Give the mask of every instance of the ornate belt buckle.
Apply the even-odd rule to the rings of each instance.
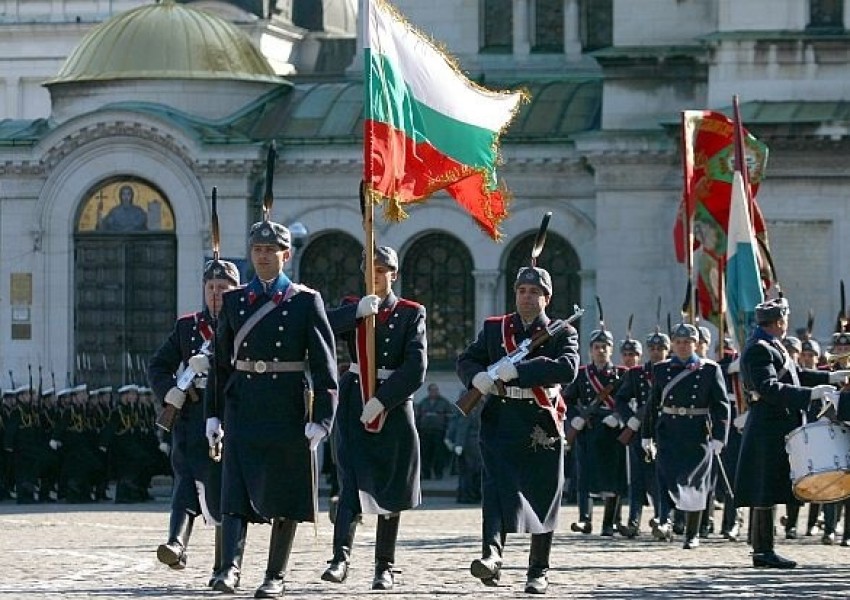
[[[254,363],[254,371],[259,374],[264,374],[267,370],[267,365],[265,361],[259,360]]]
[[[677,408],[677,414],[681,416],[686,416],[687,414],[687,408],[681,406]]]

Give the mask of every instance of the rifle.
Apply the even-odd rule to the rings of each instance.
[[[605,401],[610,398],[611,393],[614,388],[613,384],[608,384],[601,390],[597,394],[593,401],[581,410],[581,417],[586,423],[585,427],[589,427],[589,416]],[[576,439],[580,431],[570,426],[567,430],[565,436],[565,440],[571,447]]]
[[[523,360],[536,349],[551,339],[584,314],[584,309],[575,304],[573,315],[564,320],[560,319],[551,321],[546,328],[538,332],[533,336],[522,341],[514,351],[487,367],[486,372],[494,381],[498,380],[497,371],[500,365],[506,362],[516,365]],[[468,390],[456,401],[455,405],[464,416],[468,416],[482,399],[483,395],[477,388],[473,387]]]
[[[179,411],[174,405],[166,403],[164,407],[156,421],[156,426],[169,433],[173,427],[176,417]],[[183,392],[187,392],[198,375],[188,364],[177,380],[175,386]],[[210,345],[210,341],[206,340],[201,347],[199,352],[211,357]]]

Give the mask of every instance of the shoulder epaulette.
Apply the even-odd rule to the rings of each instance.
[[[404,307],[416,309],[418,310],[421,306],[421,304],[411,300],[404,298],[399,298],[396,304]]]

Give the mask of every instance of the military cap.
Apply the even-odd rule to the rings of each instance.
[[[548,271],[539,267],[526,266],[519,269],[514,285],[515,290],[522,284],[536,285],[543,290],[546,296],[551,296],[553,291],[551,277]],[[613,344],[613,336],[610,343]]]
[[[58,398],[62,398],[68,396],[70,396],[73,392],[73,388],[63,388],[58,392],[57,396]]]
[[[21,394],[25,392],[32,392],[34,391],[31,385],[22,385],[15,389],[14,392],[16,394]]]
[[[613,346],[613,342],[614,340],[613,335],[610,331],[603,329],[596,329],[591,332],[589,340],[589,345],[598,342],[604,343]]]
[[[2,392],[2,397],[5,398],[14,398],[16,394],[14,389],[4,389]]]
[[[398,271],[399,265],[397,252],[392,248],[388,246],[379,246],[375,248],[374,255],[374,261],[375,263],[393,271]],[[363,255],[363,260],[361,263],[361,270],[365,272],[365,249]]]
[[[284,249],[289,249],[291,246],[291,235],[289,230],[281,224],[270,221],[261,221],[253,224],[249,232],[249,245],[262,244],[275,244]]]
[[[792,336],[787,336],[781,341],[787,350],[795,350],[798,352],[802,352],[802,344],[799,338]]]
[[[816,340],[812,339],[808,339],[801,342],[801,352],[812,352],[817,356],[821,356],[821,349],[819,344]]]
[[[119,387],[117,391],[119,395],[122,394],[132,392],[138,392],[138,386],[134,384],[129,384]]]
[[[655,345],[662,346],[669,349],[671,345],[670,337],[666,334],[661,332],[653,332],[652,334],[648,335],[645,341],[646,345]]]
[[[711,344],[712,336],[710,330],[704,326],[698,326],[699,336],[699,341],[707,344]]]
[[[54,391],[55,391],[53,387],[48,388],[44,389],[40,392],[41,397],[49,397],[53,395],[54,395]]]
[[[620,342],[619,350],[621,354],[628,352],[632,352],[638,354],[642,354],[642,346],[640,341],[633,339],[625,339]]]
[[[723,342],[723,353],[728,354],[733,354],[737,352],[732,338],[728,336],[725,336]]]
[[[834,346],[838,345],[842,346],[846,345],[850,345],[850,332],[837,332],[832,335],[832,345]]]
[[[71,392],[74,393],[86,392],[88,391],[87,384],[79,384],[71,389]]]
[[[674,339],[680,338],[691,339],[695,342],[699,342],[699,332],[696,326],[688,323],[679,323],[674,326],[671,334],[671,338]]]
[[[755,310],[756,322],[760,325],[770,324],[786,316],[790,313],[790,308],[786,298],[775,298],[756,305]]]
[[[204,282],[215,279],[222,279],[227,280],[238,286],[240,283],[240,275],[238,269],[235,264],[229,261],[221,260],[208,260],[204,266],[203,279]]]

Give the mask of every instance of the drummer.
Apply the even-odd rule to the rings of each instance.
[[[787,569],[796,567],[796,562],[782,557],[774,552],[774,509],[776,504],[787,504],[793,500],[789,463],[785,449],[785,435],[802,424],[802,413],[808,409],[811,402],[827,397],[836,389],[830,384],[843,381],[850,371],[829,372],[801,369],[794,363],[782,343],[788,329],[790,308],[786,298],[767,300],[755,307],[756,326],[744,349],[740,362],[742,381],[750,403],[750,415],[742,438],[735,490],[736,506],[753,508],[750,526],[753,566]]]

